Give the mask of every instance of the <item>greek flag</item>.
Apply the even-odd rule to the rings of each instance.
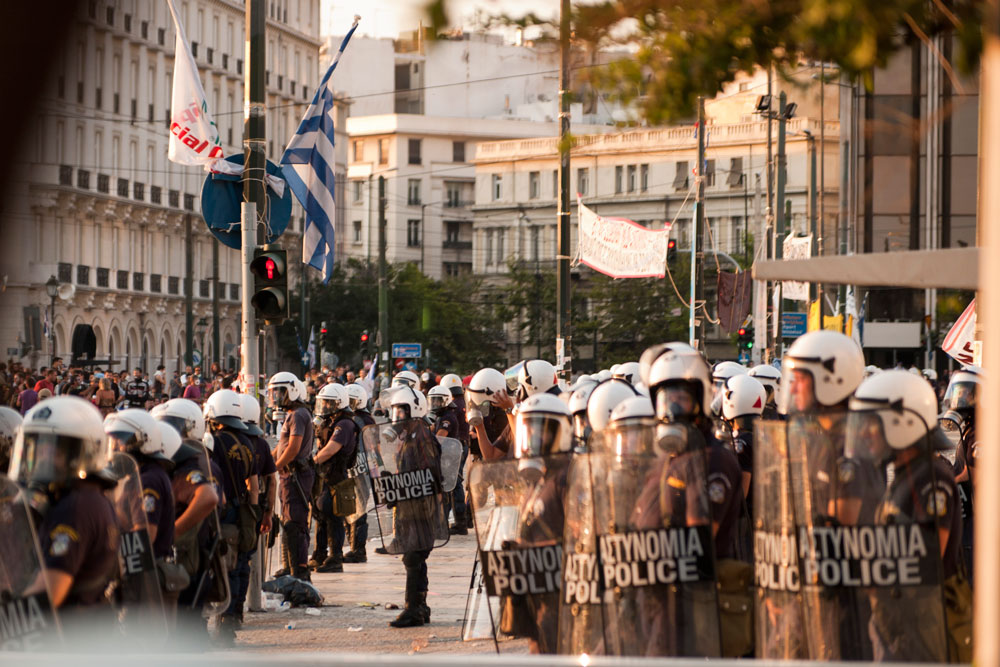
[[[303,241],[303,262],[323,272],[324,284],[330,279],[334,267],[335,215],[334,187],[335,175],[334,92],[329,82],[343,52],[356,29],[360,17],[355,16],[354,24],[343,40],[337,54],[322,81],[296,132],[291,139],[280,161],[283,173],[293,193],[305,210],[306,223]]]

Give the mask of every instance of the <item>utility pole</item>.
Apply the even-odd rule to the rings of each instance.
[[[192,216],[189,212],[185,217],[185,277],[184,281],[185,299],[185,364],[193,367],[194,332],[193,307],[193,241]]]
[[[309,305],[308,284],[306,276],[306,265],[304,261],[300,265],[300,327],[301,335],[306,351],[303,357],[302,367],[306,372],[308,369],[308,363],[304,360],[308,351],[309,339],[311,335],[309,324]]]
[[[772,67],[768,66],[767,91],[768,109],[764,115],[767,123],[766,189],[766,203],[763,232],[764,236],[764,260],[775,258],[774,243],[775,235],[773,225],[774,221],[773,194],[774,179],[773,166],[773,149],[772,126],[773,114],[770,107],[772,98]],[[768,286],[766,281],[764,287],[764,294],[763,319],[758,325],[755,321],[755,330],[764,329],[764,343],[760,347],[766,347],[767,333],[771,328],[766,326],[767,322],[766,316],[767,308]],[[772,317],[777,317],[776,313],[772,313]]]
[[[762,355],[767,343],[767,284],[763,281],[754,281],[753,307],[754,341],[751,357],[755,365],[762,363]],[[761,178],[757,173],[755,185],[755,207],[756,227],[754,257],[758,257],[761,249],[767,245],[766,235],[767,231],[766,217],[762,214],[761,198],[762,200]]]
[[[266,211],[266,193],[264,189],[266,137],[265,132],[266,109],[265,72],[266,0],[246,0],[245,49],[246,75],[244,86],[244,140],[243,202],[241,212],[243,289],[242,294],[242,373],[245,392],[259,399],[260,346],[254,312],[251,302],[254,282],[250,267],[257,245],[265,243],[265,227],[259,223],[259,218]],[[249,603],[252,610],[261,610],[261,557],[262,549],[258,548],[251,560]]]
[[[824,245],[825,227],[825,104],[825,62],[821,62],[820,71],[820,126],[819,167],[819,182],[818,186],[819,200],[818,235],[816,256],[823,256],[825,249]],[[820,304],[820,329],[824,328],[823,284],[819,282],[818,289]]]
[[[388,375],[391,375],[389,352],[390,346],[388,324],[387,269],[386,207],[385,184],[385,176],[379,176],[378,183],[378,213],[379,217],[378,238],[379,253],[378,258],[378,303],[379,307],[378,330],[376,346],[381,356],[380,365]]]
[[[219,314],[219,276],[218,272],[219,260],[219,240],[213,236],[212,257],[213,264],[212,305],[212,322],[213,332],[212,336],[213,352],[211,360],[212,363],[219,362],[220,371],[222,367],[222,357],[220,349]],[[211,362],[208,366],[211,368]]]
[[[557,293],[556,355],[557,368],[561,366],[560,374],[568,380],[571,372],[569,357],[571,336],[570,251],[571,236],[570,189],[570,105],[569,92],[570,21],[571,5],[570,0],[561,0],[560,15],[560,51],[559,110],[560,132],[559,148],[560,154],[559,177],[560,193],[558,210]]]
[[[706,154],[706,140],[707,130],[704,97],[698,99],[698,158],[694,240],[692,246],[692,281],[694,281],[691,322],[694,331],[695,347],[703,351],[705,346],[704,333],[704,323],[707,313],[707,306],[704,302],[704,249],[705,215],[704,210]],[[695,311],[700,304],[702,310],[701,317]]]
[[[783,259],[783,243],[786,233],[785,195],[786,175],[786,164],[787,160],[785,152],[786,134],[786,110],[787,96],[783,90],[779,95],[777,154],[775,206],[776,215],[775,242],[775,259]],[[782,285],[780,281],[775,281],[774,291],[779,295],[775,300],[777,307],[773,315],[777,320],[777,335],[773,343],[773,355],[779,358],[782,336],[781,323],[782,301],[781,295]]]

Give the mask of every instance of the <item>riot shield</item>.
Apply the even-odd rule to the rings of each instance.
[[[559,612],[559,632],[558,653],[572,655],[599,655],[604,653],[604,630],[603,592],[596,534],[591,454],[575,454],[569,466],[564,503],[566,507],[573,508],[565,518],[563,543],[564,553],[563,574]]]
[[[373,506],[371,480],[369,475],[368,458],[364,451],[359,451],[356,456],[354,465],[347,470],[348,478],[351,482],[354,498],[354,511],[350,514],[345,516],[344,520],[350,523],[355,521],[370,510]],[[359,446],[364,450],[364,442],[358,442]]]
[[[470,581],[462,627],[462,641],[471,641],[485,639],[498,639],[494,633],[493,619],[498,618],[500,614],[499,599],[488,595],[485,589],[485,582],[478,553],[477,554]]]
[[[453,491],[457,482],[462,455],[462,444],[458,439],[446,437],[438,437],[441,449],[441,465],[442,485],[444,493],[449,493]]]
[[[757,657],[783,660],[804,659],[807,654],[803,624],[803,613],[796,529],[785,422],[761,420],[755,424],[753,483],[754,532],[753,537],[755,600],[755,644]]]
[[[558,621],[562,573],[564,518],[563,496],[571,453],[546,457],[480,462],[470,470],[470,492],[482,570],[488,595],[499,600],[500,614],[494,617],[495,633],[533,639],[540,653],[556,653],[558,646]]]
[[[675,451],[683,452],[670,456],[664,451],[650,455],[619,455],[607,451],[592,456],[593,500],[603,588],[608,591],[605,604],[605,652],[610,655],[639,656],[686,656],[719,657],[721,646],[712,525],[707,488],[707,451],[693,443]],[[685,433],[684,441],[694,437]]]
[[[0,651],[34,651],[51,650],[53,643],[61,643],[61,633],[56,610],[52,607],[43,572],[43,560],[31,512],[23,492],[14,482],[0,474],[0,619]]]
[[[362,430],[362,440],[364,444],[379,528],[383,546],[389,554],[402,554],[407,552],[427,550],[445,545],[449,538],[441,475],[439,446],[425,421],[417,418],[384,425],[369,425]]]
[[[138,463],[131,456],[119,452],[112,455],[111,466],[119,481],[116,487],[109,492],[116,511],[120,531],[119,562],[121,579],[119,594],[120,609],[119,614],[120,620],[127,633],[133,636],[164,637],[167,626],[160,585],[142,501],[143,490]]]

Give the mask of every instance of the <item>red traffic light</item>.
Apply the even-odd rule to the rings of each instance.
[[[747,330],[745,328],[741,327],[738,331],[738,335],[741,337],[745,336],[747,334]]]
[[[673,250],[676,246],[676,241],[673,239],[669,239],[668,242],[668,250]]]
[[[265,262],[265,270],[267,279],[272,280],[274,279],[274,275],[276,271],[276,264],[272,258],[268,257]]]
[[[327,334],[327,329],[325,328],[321,328],[320,331],[321,334]]]
[[[363,333],[362,335],[361,333],[361,341],[363,342],[367,342],[369,337],[367,333]]]

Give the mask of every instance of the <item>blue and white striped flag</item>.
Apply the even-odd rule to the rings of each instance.
[[[337,54],[322,81],[296,132],[291,139],[280,161],[283,173],[293,193],[305,210],[306,220],[303,242],[303,262],[323,271],[324,284],[328,281],[333,273],[335,240],[335,217],[336,213],[334,196],[335,178],[335,123],[334,92],[329,80],[342,54],[357,27],[360,17],[355,16],[354,24],[343,40]]]

